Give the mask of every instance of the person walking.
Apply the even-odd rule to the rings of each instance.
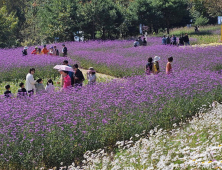
[[[31,96],[34,94],[35,89],[35,85],[36,81],[34,80],[33,76],[35,73],[35,68],[31,68],[29,71],[29,72],[26,77],[26,85],[25,85],[27,92],[28,90],[28,95]]]
[[[63,53],[63,57],[67,57],[67,51],[68,51],[66,46],[64,45],[66,44],[61,45],[63,46],[62,53]]]
[[[87,73],[88,85],[94,85],[96,82],[96,73],[93,67],[90,67]]]
[[[184,38],[182,34],[181,35],[179,39],[179,44],[180,46],[184,46]]]
[[[24,47],[23,51],[22,52],[23,56],[24,56],[28,55],[27,51],[28,47]]]
[[[69,71],[69,73],[68,73],[71,79],[71,85],[73,86],[74,85],[74,81],[73,72]],[[63,62],[63,66],[64,65],[68,66],[72,68],[68,63],[67,59],[66,61],[65,59]]]
[[[55,86],[54,88],[53,81],[50,79],[49,79],[45,88],[45,89],[47,93],[51,93],[55,91]]]
[[[153,70],[154,74],[158,74],[160,72],[159,63],[160,57],[156,56],[154,58],[153,66]]]
[[[168,35],[166,39],[166,43],[168,46],[171,42],[171,37]]]
[[[184,37],[184,40],[185,46],[190,45],[189,40],[188,34],[186,33]]]
[[[85,81],[83,74],[82,73],[78,68],[78,64],[74,64],[73,67],[74,73],[73,77],[74,75],[74,87],[76,87],[80,86],[80,88],[83,84],[84,79]]]
[[[169,57],[168,60],[168,62],[166,66],[166,74],[168,74],[168,75],[172,73],[172,67],[171,63],[173,62],[173,57]]]
[[[153,72],[153,61],[152,57],[149,57],[148,59],[148,63],[146,64],[145,71],[146,75],[151,75]]]
[[[176,45],[177,43],[176,36],[174,34],[172,37],[172,45]]]

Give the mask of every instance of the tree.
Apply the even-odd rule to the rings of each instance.
[[[161,13],[160,15],[163,20],[163,22],[164,26],[167,28],[167,32],[169,35],[169,29],[172,28],[173,24],[175,24],[179,22],[183,19],[184,16],[189,15],[188,6],[186,0],[152,0],[152,3],[156,10]]]
[[[9,46],[16,45],[16,37],[14,33],[17,27],[18,23],[18,18],[16,18],[14,14],[7,14],[6,6],[4,6],[0,8],[0,47],[5,47]]]

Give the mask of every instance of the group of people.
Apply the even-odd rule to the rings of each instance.
[[[142,38],[144,39],[142,41],[141,37],[137,37],[139,38],[135,40],[137,41],[134,42],[134,47],[142,46],[146,46],[147,44],[146,38]]]
[[[166,38],[165,34],[162,39],[162,45],[175,45],[182,46],[187,45],[185,46],[190,45],[189,38],[188,34],[186,32],[185,37],[182,33],[179,39],[179,42],[177,42],[177,39],[175,35],[171,35],[173,36],[171,37],[168,35]]]
[[[155,55],[154,59],[151,57],[148,58],[148,62],[145,67],[145,71],[146,75],[155,75],[159,73],[160,72],[160,68],[159,63],[160,57],[156,56]],[[170,57],[169,56],[168,61],[166,65],[166,74],[171,74],[172,72],[172,67],[171,63],[173,62],[173,57]]]
[[[34,93],[39,94],[47,92],[50,93],[55,91],[55,88],[52,80],[50,79],[47,81],[47,85],[44,87],[42,79],[34,80],[35,68],[31,68],[28,73],[26,77],[26,83],[24,84],[23,82],[19,84],[20,88],[18,91],[17,97],[27,96],[31,97]],[[74,72],[70,71],[58,70],[61,75],[61,82],[56,82],[62,86],[61,90],[65,90],[69,89],[73,87],[77,88],[81,88],[85,79],[83,75],[82,71],[79,70],[78,65],[79,64],[74,64],[72,67]],[[90,67],[88,71],[87,72],[88,85],[94,85],[96,82],[96,72],[93,67]],[[5,98],[11,98],[14,96],[11,92],[10,89],[10,85],[5,85],[6,90],[4,93]],[[67,60],[63,60],[63,65],[70,67]]]
[[[45,44],[43,47],[43,49],[42,49],[37,46],[35,48],[31,53],[31,54],[36,55],[41,54],[48,55],[48,54],[50,55],[59,56],[59,49],[58,51],[57,46],[51,46],[48,51],[48,49],[47,48]],[[67,52],[68,52],[67,48],[64,43],[63,45],[62,43],[63,48],[62,49],[62,53],[63,57],[66,57],[67,56]],[[28,47],[24,47],[23,52],[22,50],[22,55],[24,56],[28,55],[27,48],[28,50]]]

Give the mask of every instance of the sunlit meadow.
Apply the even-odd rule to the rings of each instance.
[[[113,147],[118,140],[127,140],[133,135],[148,131],[158,125],[163,128],[168,129],[172,128],[173,124],[192,116],[197,113],[202,105],[211,103],[216,100],[222,102],[222,76],[221,72],[222,58],[222,50],[221,46],[208,47],[179,47],[158,45],[162,39],[154,38],[150,38],[147,46],[137,48],[133,47],[133,41],[123,41],[93,42],[79,43],[67,42],[68,52],[70,62],[78,62],[84,69],[92,66],[99,72],[122,78],[107,83],[103,83],[93,86],[85,86],[81,89],[72,89],[68,91],[57,92],[49,94],[37,95],[30,98],[18,99],[4,99],[3,96],[0,100],[0,167],[11,169],[31,169],[43,167],[51,168],[55,166],[59,167],[61,162],[65,165],[70,165],[73,161],[77,164],[81,163],[82,156],[86,151],[106,147],[106,146]],[[52,65],[59,64],[65,59],[61,57],[43,56],[27,56],[22,58],[26,61],[18,64],[22,57],[17,58],[13,57],[15,53],[8,50],[4,50],[5,56],[14,61],[12,66],[7,69],[8,73],[15,67],[20,69],[26,68],[25,72],[27,75],[27,67],[37,66],[39,73],[46,68],[42,73],[51,73],[52,69]],[[161,57],[160,64],[161,71],[158,75],[152,76],[144,76],[144,69],[148,57],[153,57],[157,55]],[[173,74],[169,75],[165,75],[165,67],[169,56],[174,56],[173,67]]]

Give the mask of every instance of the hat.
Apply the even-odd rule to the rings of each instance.
[[[27,50],[29,48],[26,46],[25,45],[24,50]]]
[[[93,67],[90,67],[88,71],[96,72],[95,71]]]
[[[62,46],[65,46],[65,44],[62,44]]]
[[[154,58],[154,62],[157,61],[161,60],[160,59],[160,57],[156,56]]]
[[[34,48],[37,49],[39,47],[37,46]]]
[[[53,49],[53,46],[51,46],[50,49]]]

